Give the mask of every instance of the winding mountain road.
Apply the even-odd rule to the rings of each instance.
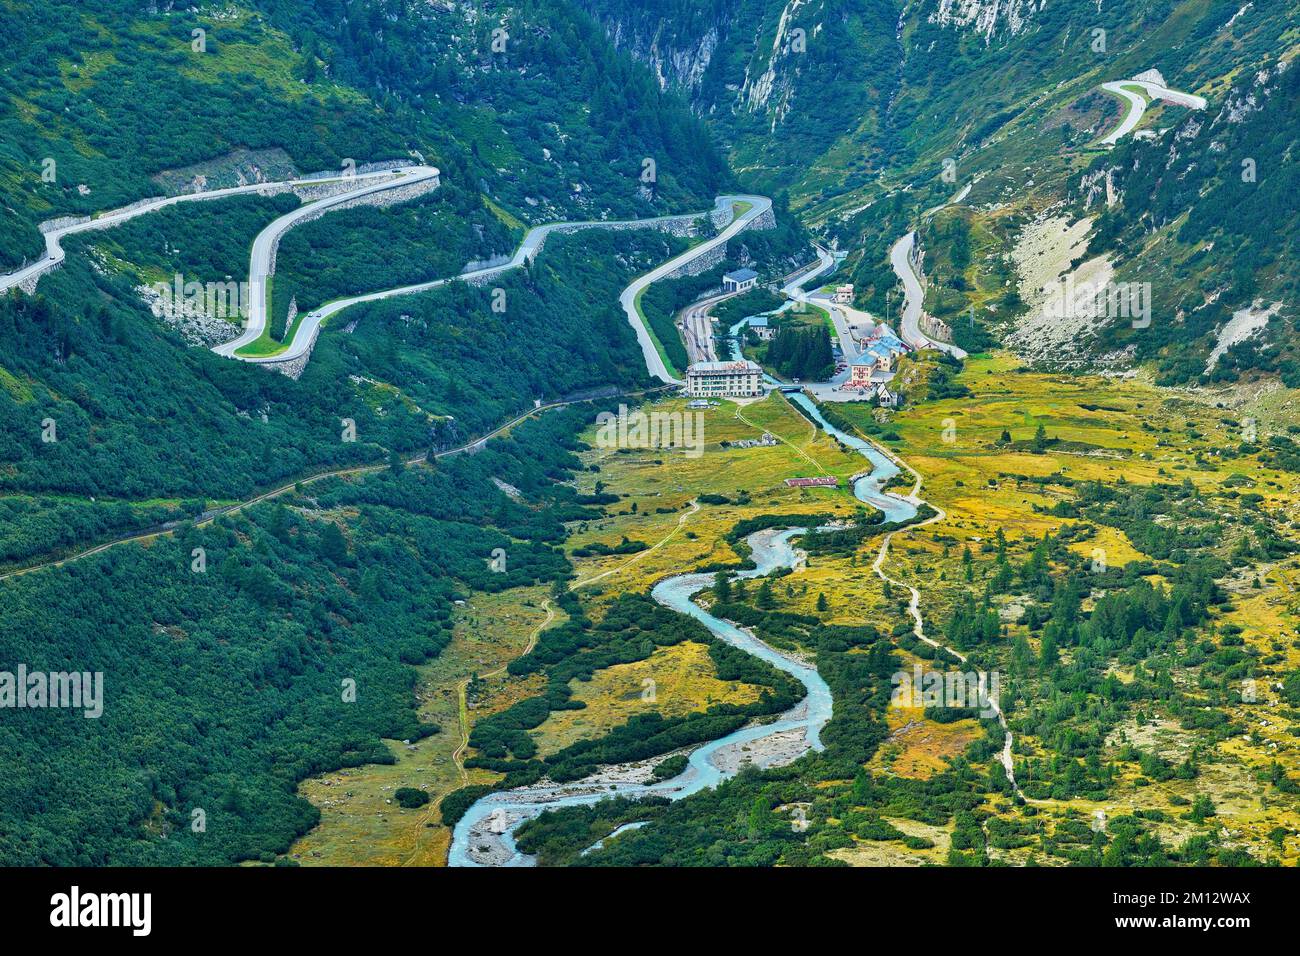
[[[818,256],[818,261],[798,272],[780,290],[798,306],[811,306],[825,310],[830,316],[840,347],[841,354],[846,362],[854,360],[858,354],[858,349],[850,328],[852,322],[867,325],[874,324],[873,318],[865,312],[834,302],[832,296],[815,291],[809,293],[805,287],[814,280],[823,277],[834,270],[842,256],[838,256],[829,249],[818,244],[813,244]]]
[[[960,359],[967,358],[967,353],[958,346],[936,340],[926,335],[920,328],[920,319],[924,294],[920,281],[911,263],[917,233],[912,230],[895,242],[890,252],[890,260],[893,270],[903,285],[905,297],[900,320],[900,337],[908,344],[916,348],[934,348]]]
[[[1101,88],[1128,101],[1128,111],[1118,126],[1100,141],[1102,145],[1113,147],[1119,140],[1133,131],[1141,120],[1149,104],[1149,100],[1130,88],[1137,87],[1143,91],[1152,99],[1159,99],[1197,111],[1207,109],[1208,102],[1204,97],[1175,90],[1148,80],[1131,79],[1103,83]]]
[[[924,211],[921,216],[921,220],[925,221],[935,214],[950,206],[961,204],[969,194],[972,188],[974,183],[972,182],[966,184],[954,195],[947,200],[935,206],[929,208]]]
[[[432,166],[405,167],[394,177],[374,183],[364,183],[356,189],[307,203],[276,219],[256,236],[251,250],[248,280],[251,297],[244,331],[235,338],[212,348],[219,355],[255,362],[264,360],[269,357],[236,354],[242,349],[261,338],[268,325],[268,282],[274,271],[274,256],[282,235],[295,225],[320,213],[375,193],[439,178],[439,170]],[[283,352],[272,357],[277,361],[295,358],[307,351],[314,340],[319,321],[312,323],[305,319]]]
[[[150,199],[126,207],[42,229],[46,244],[46,254],[36,262],[14,272],[0,276],[0,293],[36,279],[63,263],[66,255],[60,243],[64,237],[95,230],[111,228],[143,215],[186,202],[213,200],[249,194],[264,194],[287,187],[303,187],[318,186],[336,182],[341,178],[337,175],[322,175],[298,179],[259,183]],[[358,188],[327,199],[305,204],[283,219],[299,218],[307,212],[325,205],[333,205],[366,194],[438,176],[438,170],[431,167],[400,167],[355,174],[348,177],[360,184]],[[257,245],[255,241],[253,259],[257,262]]]
[[[668,384],[684,384],[669,372],[637,304],[638,297],[650,285],[728,241],[760,217],[771,211],[770,198],[754,195],[732,195],[719,197],[717,201],[719,205],[725,204],[734,208],[736,204],[749,204],[747,208],[733,219],[730,224],[715,236],[698,244],[639,277],[623,290],[619,302],[636,335],[651,375]]]
[[[268,325],[267,287],[274,270],[275,251],[282,234],[305,219],[368,195],[438,177],[437,168],[418,166],[356,175],[357,187],[308,203],[275,220],[258,234],[250,251],[249,284],[252,293],[247,324],[239,336],[212,349],[219,355],[256,363],[278,363],[307,357],[325,320],[354,305],[433,289],[452,281],[480,281],[532,262],[552,233],[594,228],[642,228],[699,218],[707,213],[636,220],[551,223],[529,229],[512,257],[504,263],[451,277],[340,299],[307,313],[293,330],[290,341],[274,354],[239,354],[262,337]],[[718,248],[771,210],[771,200],[757,195],[718,196],[713,213],[731,209],[733,218],[721,231],[633,280],[620,294],[620,303],[634,331],[651,375],[670,385],[682,384],[668,370],[636,301],[647,287]],[[215,199],[298,185],[320,185],[329,179],[304,179],[266,183],[161,198],[84,220],[75,221],[45,231],[47,254],[36,263],[0,278],[0,292],[33,280],[60,264],[65,256],[60,240],[66,235],[106,228],[182,202]],[[905,340],[943,349],[960,358],[966,355],[960,348],[928,339],[919,329],[922,289],[909,260],[916,236],[913,231],[898,241],[891,250],[891,262],[905,288],[906,297],[901,326]],[[249,499],[205,512],[196,523],[200,525],[286,493],[301,483],[380,470],[387,465],[377,464],[333,470],[290,482]],[[66,564],[122,544],[141,542],[173,532],[176,526],[160,526],[109,541],[58,559],[0,574],[0,580]],[[887,534],[872,569],[881,579],[910,590],[915,636],[937,647],[942,646],[925,635],[918,590],[888,577],[882,570],[894,532]],[[471,451],[540,411],[574,403],[557,402],[531,409],[480,438],[432,456],[416,456],[409,463]],[[809,301],[804,285],[833,268],[836,260],[831,251],[818,247],[818,263],[785,285],[786,292],[798,301]],[[1010,730],[1000,759],[1014,788]],[[919,506],[920,474],[911,469],[917,480],[909,500]],[[943,520],[947,515],[938,509],[923,525]],[[994,701],[1001,724],[1006,729],[1005,717]],[[679,519],[677,531],[690,513]],[[535,641],[545,623],[530,638]],[[455,756],[462,756],[465,739]]]
[[[529,229],[510,259],[499,265],[468,271],[450,277],[338,299],[300,317],[283,346],[263,351],[248,350],[265,335],[269,319],[267,294],[280,238],[296,224],[368,195],[439,178],[439,169],[428,166],[408,166],[348,175],[357,187],[307,203],[273,221],[256,236],[250,254],[248,319],[241,334],[212,348],[218,355],[256,364],[278,365],[307,358],[325,320],[357,304],[432,290],[453,281],[480,282],[533,261],[551,234],[595,228],[650,228],[695,220],[746,206],[723,230],[635,280],[619,297],[652,374],[667,384],[683,384],[669,373],[635,301],[644,288],[722,245],[772,209],[770,198],[753,195],[731,195],[716,197],[714,210],[633,220],[596,220],[542,224]],[[267,194],[287,188],[314,186],[338,182],[339,178],[324,175],[183,194],[144,201],[121,209],[43,229],[47,250],[43,258],[14,272],[0,276],[0,293],[36,280],[65,261],[62,237],[117,226],[131,219],[181,203],[219,199],[248,194]]]
[[[827,247],[814,243],[814,248],[817,254],[817,261],[793,274],[781,289],[782,294],[798,302],[807,300],[809,294],[805,288],[813,280],[824,276],[833,270],[839,258]]]
[[[273,272],[275,248],[284,232],[308,216],[373,193],[438,177],[435,167],[413,166],[354,174],[359,187],[306,204],[274,221],[257,235],[250,256],[250,286],[254,291],[248,327],[237,337],[212,349],[229,358],[258,363],[282,362],[307,355],[324,320],[354,304],[431,289],[455,280],[470,281],[492,276],[532,261],[552,233],[594,228],[639,228],[695,220],[711,213],[680,214],[636,220],[600,220],[545,224],[528,230],[512,258],[501,265],[462,273],[454,277],[381,291],[335,301],[305,316],[282,351],[268,355],[241,355],[238,350],[257,340],[267,325],[266,281]],[[66,257],[60,241],[65,236],[112,227],[142,215],[185,202],[210,200],[299,186],[315,186],[338,181],[324,176],[247,185],[147,200],[125,208],[46,229],[47,254],[39,261],[0,277],[0,294],[56,268]],[[769,198],[751,195],[717,196],[713,213],[736,209],[742,203],[749,206],[720,232],[633,281],[620,297],[651,373],[670,385],[682,384],[668,374],[652,338],[635,305],[636,295],[650,284],[725,243],[772,208]],[[0,581],[67,564],[128,543],[142,543],[174,532],[181,522],[170,522],[139,531],[131,532],[58,558],[0,573]],[[198,527],[289,491],[298,484],[377,471],[386,465],[364,465],[332,470],[300,478],[246,500],[208,510],[197,518]],[[583,400],[552,402],[532,408],[485,435],[456,448],[408,460],[409,464],[481,448],[486,442],[544,410],[574,404]]]
[[[301,358],[310,353],[320,328],[327,319],[357,304],[430,291],[456,281],[479,283],[532,262],[552,234],[600,228],[630,229],[655,227],[667,224],[685,223],[708,216],[710,212],[671,215],[634,220],[596,220],[548,223],[530,228],[509,260],[498,265],[467,271],[453,276],[339,299],[311,311],[301,320],[284,349],[263,355],[236,354],[222,345],[216,351],[245,361],[268,364],[277,364]],[[733,236],[760,215],[751,209],[742,217],[738,217],[721,234],[699,244],[667,263],[663,275],[705,253]],[[634,308],[628,314],[652,373],[668,384],[682,384],[668,375],[650,334]],[[731,207],[734,202],[762,200],[770,209],[770,201],[762,197],[738,196],[723,196],[716,199],[714,212]],[[258,338],[253,335],[244,344]]]

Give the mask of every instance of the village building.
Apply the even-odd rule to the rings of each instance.
[[[850,378],[843,386],[845,390],[858,392],[862,400],[875,401],[882,407],[892,408],[897,406],[899,398],[898,394],[888,388],[887,382],[893,379],[893,373],[873,369],[867,373],[868,365],[853,366]]]
[[[849,377],[844,387],[848,389],[863,392],[865,398],[868,392],[874,397],[878,388],[882,387],[882,380],[892,378],[898,357],[909,351],[908,347],[883,325],[877,325],[870,335],[863,342],[863,352],[849,364]],[[891,408],[894,399],[890,398]]]
[[[752,329],[758,338],[763,341],[769,341],[774,337],[775,331],[765,316],[750,316],[746,320],[750,329]]]
[[[854,298],[854,284],[842,284],[837,286],[835,291],[832,297],[832,301],[838,304],[842,304],[851,305]]]
[[[895,369],[896,357],[903,353],[880,345],[871,345],[849,364],[850,374],[848,385],[855,388],[865,387],[872,382],[876,372],[892,373]]]
[[[881,323],[875,326],[865,340],[864,347],[869,348],[875,346],[881,346],[890,350],[898,355],[908,351],[909,347],[899,339],[885,324]]]
[[[838,478],[831,476],[819,476],[815,477],[804,477],[788,478],[784,480],[786,485],[790,487],[837,487],[839,482]]]
[[[895,358],[898,353],[887,347],[878,344],[868,347],[863,357],[873,362],[876,369],[883,371],[893,371]]]
[[[871,376],[875,369],[874,359],[863,356],[849,364],[850,376],[847,382],[847,387],[851,389],[865,389],[873,386]]]
[[[719,361],[694,363],[687,368],[687,395],[693,398],[724,397],[755,397],[763,395],[762,368],[751,360]]]
[[[724,292],[742,292],[752,288],[756,285],[758,274],[753,269],[743,268],[723,275],[722,286]]]

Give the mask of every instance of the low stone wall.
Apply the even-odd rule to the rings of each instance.
[[[293,379],[298,379],[305,369],[313,351],[319,331],[318,326],[306,351],[298,357],[281,361],[270,361],[258,363],[284,374]]]
[[[39,231],[44,234],[81,223],[90,221],[91,216],[75,216],[69,215],[48,220],[42,221],[38,226]],[[132,206],[123,208],[133,208],[151,200],[141,200]]]

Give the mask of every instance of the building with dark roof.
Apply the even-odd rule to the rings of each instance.
[[[724,274],[722,284],[724,292],[742,292],[754,287],[757,281],[758,275],[753,269],[744,268]]]

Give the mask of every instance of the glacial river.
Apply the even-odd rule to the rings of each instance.
[[[448,860],[451,866],[529,866],[535,860],[517,849],[513,834],[519,824],[545,811],[563,807],[589,805],[608,797],[640,798],[654,796],[676,800],[712,787],[735,774],[743,762],[744,751],[759,742],[785,741],[773,751],[784,756],[769,760],[768,765],[789,762],[808,751],[824,749],[819,734],[832,715],[832,697],[827,685],[814,668],[775,649],[730,622],[711,615],[691,599],[712,584],[712,574],[675,575],[658,583],[650,593],[658,603],[699,620],[714,636],[765,661],[799,680],[807,690],[804,700],[772,722],[749,725],[714,741],[699,746],[690,754],[686,770],[668,781],[646,781],[647,772],[630,770],[563,784],[544,783],[488,794],[473,804],[455,827]],[[900,468],[869,443],[831,427],[808,397],[798,394],[788,396],[828,433],[865,457],[873,467],[853,483],[856,498],[882,511],[887,522],[906,521],[916,515],[915,504],[880,489]],[[789,541],[808,532],[805,528],[758,531],[747,539],[756,568],[736,575],[747,579],[764,576],[780,568],[795,567],[801,558]]]

